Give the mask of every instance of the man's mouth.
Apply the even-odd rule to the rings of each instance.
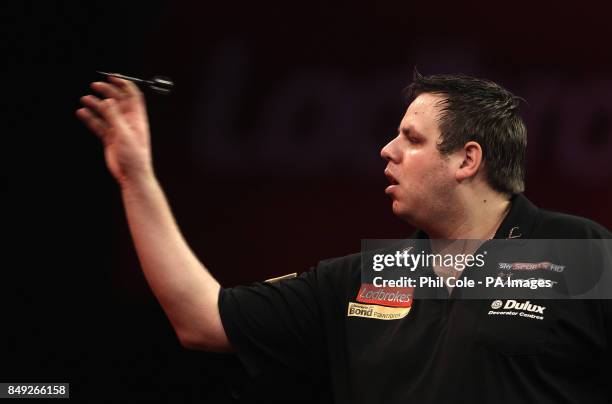
[[[385,170],[384,173],[391,185],[396,185],[400,184],[398,182],[388,170]]]

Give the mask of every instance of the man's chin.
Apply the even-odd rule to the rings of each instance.
[[[400,219],[408,223],[408,224],[413,225],[414,221],[414,217],[411,213],[411,210],[407,208],[407,207],[396,200],[393,200],[392,207],[393,214]]]
[[[406,216],[407,212],[406,211],[406,207],[397,200],[394,199],[392,203],[392,208],[393,214],[402,219]]]

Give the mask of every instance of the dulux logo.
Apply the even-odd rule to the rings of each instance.
[[[511,309],[527,311],[537,313],[543,314],[546,307],[533,304],[528,301],[520,303],[515,300],[507,300],[503,306],[503,309],[507,310],[511,310]],[[494,309],[498,309],[502,307],[503,302],[496,299],[490,306]]]

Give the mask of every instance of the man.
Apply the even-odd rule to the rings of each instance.
[[[110,76],[109,81],[92,83],[92,88],[106,99],[86,95],[76,115],[102,140],[108,168],[120,186],[130,228],[145,277],[168,316],[183,346],[212,351],[236,351],[251,376],[280,367],[331,383],[335,403],[539,402],[605,402],[609,399],[606,379],[611,308],[606,301],[548,301],[536,306],[542,317],[526,312],[535,302],[515,302],[522,316],[493,316],[488,313],[499,304],[490,300],[428,299],[412,298],[396,306],[362,297],[361,262],[359,254],[321,262],[316,268],[295,278],[223,290],[190,250],[179,231],[153,171],[146,113],[142,95],[133,83]],[[588,220],[539,210],[523,196],[526,131],[518,112],[518,99],[495,83],[464,76],[416,76],[408,92],[411,102],[401,122],[397,136],[380,151],[387,164],[385,172],[391,183],[387,189],[394,213],[419,229],[415,239],[430,240],[433,252],[444,247],[434,240],[530,238],[610,238],[608,230]],[[434,267],[446,278],[457,275]]]

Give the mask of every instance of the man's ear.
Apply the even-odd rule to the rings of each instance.
[[[478,142],[472,141],[468,141],[461,150],[459,150],[461,160],[459,168],[456,170],[455,175],[456,180],[460,182],[466,179],[473,178],[477,173],[482,163],[482,149]]]

